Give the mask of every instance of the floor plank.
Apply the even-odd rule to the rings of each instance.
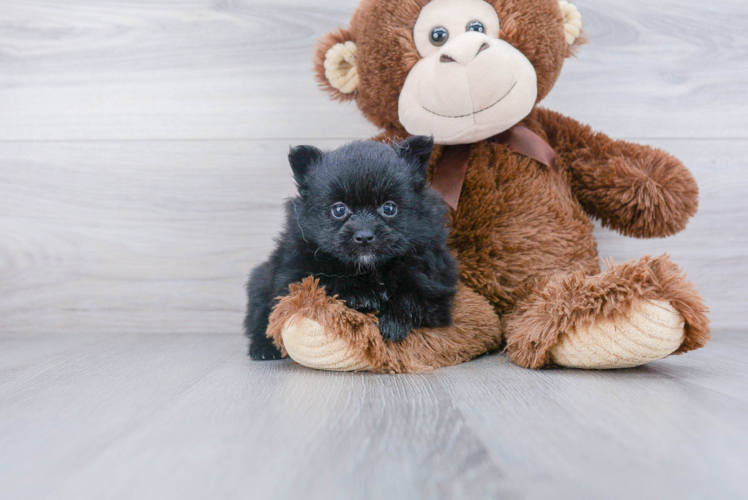
[[[741,475],[748,465],[748,404],[743,400],[690,383],[689,369],[670,358],[636,369],[607,372],[572,370],[527,371],[500,357],[487,357],[439,372],[444,386],[477,434],[484,440],[500,467],[522,486],[521,490],[529,498],[738,498],[748,492]],[[734,377],[745,383],[745,375],[719,373],[719,358],[714,357],[701,373],[720,379],[720,387]]]
[[[391,376],[313,372],[288,362],[253,363],[245,356],[245,343],[240,335],[119,335],[108,339],[95,335],[97,341],[67,353],[62,363],[58,358],[41,372],[27,367],[27,381],[0,391],[0,479],[4,498],[248,498],[294,498],[307,491],[311,498],[518,498],[507,486],[507,479],[431,375]],[[0,354],[0,369],[6,362],[18,363],[19,357],[37,358],[38,343],[27,343],[26,353]],[[50,336],[49,342],[57,347],[60,336]],[[0,338],[0,346],[19,341]]]
[[[691,384],[741,400],[748,404],[748,367],[745,361],[745,355],[748,351],[748,336],[744,330],[719,330],[713,333],[715,341],[710,344],[708,349],[704,349],[694,352],[690,355],[676,356],[668,359],[669,363],[657,363],[650,366],[655,373],[674,377]]]
[[[139,426],[150,421],[160,408],[171,405],[173,400],[225,360],[232,353],[220,337],[196,346],[192,337],[98,335],[80,340],[80,336],[64,336],[70,347],[63,349],[48,362],[34,363],[23,371],[24,382],[0,388],[0,482],[5,497],[12,498],[55,498],[66,480],[84,464]],[[38,357],[39,342],[27,341],[24,337],[27,358]],[[23,359],[17,349],[8,356],[3,349],[2,365]],[[20,341],[2,336],[0,345]],[[51,341],[60,346],[60,336],[51,336]]]
[[[465,364],[421,375],[388,376],[313,371],[287,361],[253,363],[245,355],[245,341],[238,335],[149,334],[0,336],[0,373],[16,372],[13,382],[0,385],[0,482],[4,499],[187,498],[417,498],[737,498],[748,491],[741,477],[748,463],[748,402],[744,399],[748,376],[746,369],[727,370],[721,364],[725,349],[746,352],[746,337],[718,331],[713,348],[666,359],[638,369],[603,372],[568,370],[529,371],[514,366],[502,355],[491,355]]]

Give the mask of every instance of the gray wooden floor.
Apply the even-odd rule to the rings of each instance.
[[[330,103],[314,84],[309,54],[317,36],[348,21],[357,0],[218,1],[142,2],[134,0],[1,0],[0,5],[0,473],[0,499],[207,498],[746,498],[748,461],[748,95],[748,4],[743,0],[577,0],[591,41],[568,66],[546,104],[619,138],[651,144],[675,153],[692,169],[701,187],[701,211],[683,234],[664,240],[631,240],[599,228],[600,254],[620,261],[666,251],[687,270],[712,309],[714,341],[704,350],[626,371],[521,370],[498,354],[425,375],[391,376],[314,372],[288,362],[252,363],[245,356],[240,327],[244,305],[243,284],[248,270],[267,255],[280,222],[279,205],[294,190],[284,156],[289,145],[303,143],[329,147],[376,133],[352,105]]]

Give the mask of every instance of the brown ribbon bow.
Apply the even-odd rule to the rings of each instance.
[[[467,169],[471,144],[445,146],[441,157],[436,166],[431,186],[436,191],[441,194],[449,206],[456,210],[459,200]],[[524,125],[518,124],[504,132],[488,139],[488,141],[506,145],[510,150],[536,160],[557,172],[555,160],[556,152],[547,142]]]

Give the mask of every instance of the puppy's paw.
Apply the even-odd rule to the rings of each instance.
[[[400,322],[388,315],[382,315],[379,319],[379,329],[383,339],[391,341],[401,341],[406,338],[410,331],[410,326]]]
[[[343,300],[348,307],[364,313],[374,312],[380,309],[381,305],[375,298],[367,296],[361,296],[351,295],[343,298]]]
[[[265,360],[273,360],[280,359],[283,357],[280,351],[275,347],[270,339],[264,339],[261,341],[252,340],[249,349],[249,355],[251,359],[260,361]]]

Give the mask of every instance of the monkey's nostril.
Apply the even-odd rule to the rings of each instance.
[[[453,58],[445,54],[444,54],[440,56],[440,62],[445,63],[452,62],[456,62]]]
[[[488,43],[484,42],[480,47],[476,54],[476,56],[483,51],[489,49],[490,47]]]

